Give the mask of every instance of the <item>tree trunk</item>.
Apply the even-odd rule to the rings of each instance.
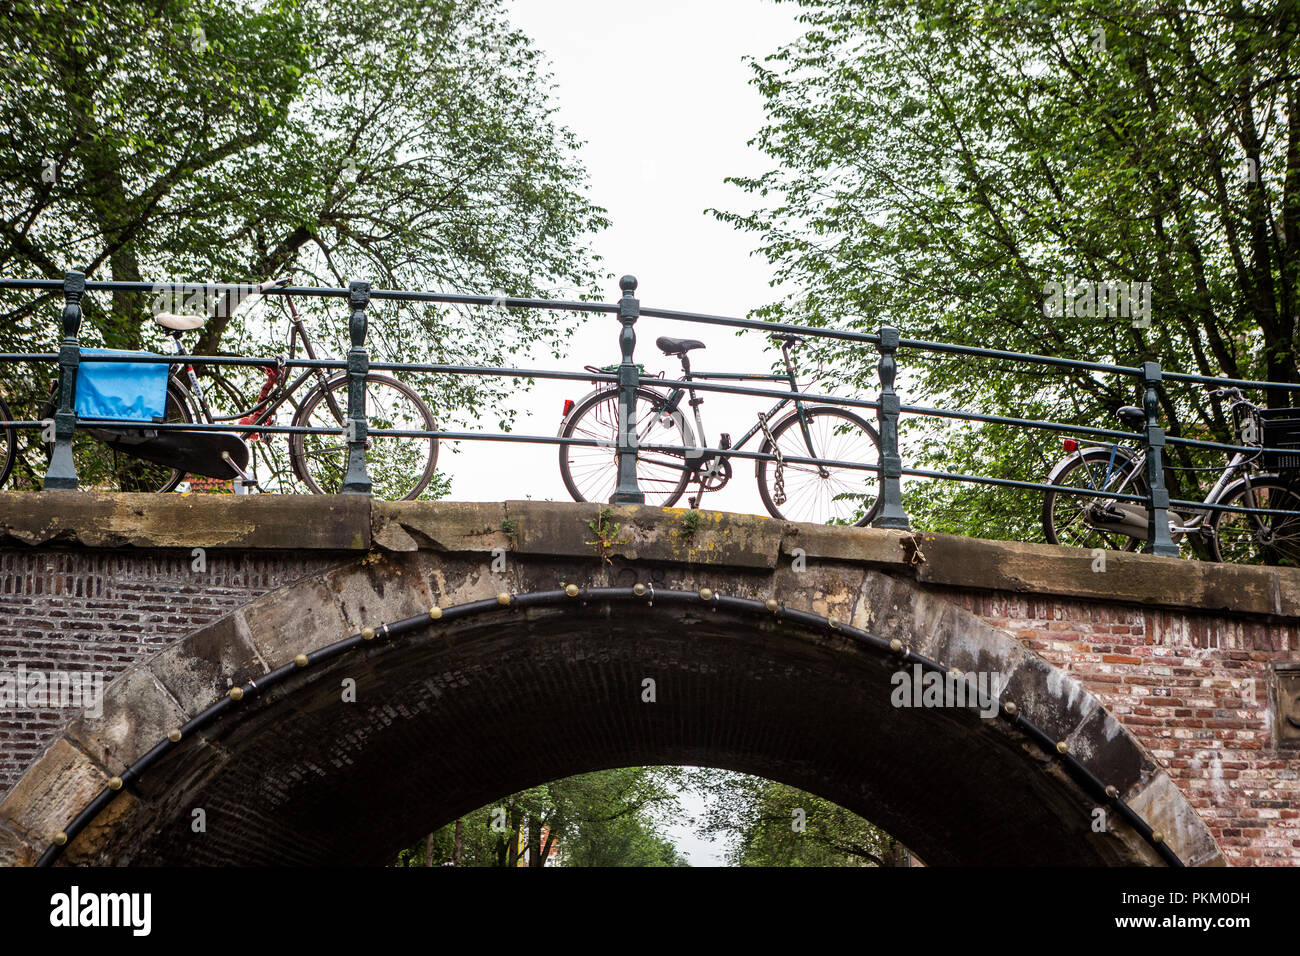
[[[452,861],[453,866],[460,867],[462,863],[464,843],[463,819],[459,818],[455,821]]]
[[[886,867],[911,867],[911,856],[900,842],[891,838],[884,855]]]
[[[528,841],[529,867],[541,867],[544,863],[541,850],[541,821],[535,814],[529,816],[528,829]]]
[[[510,822],[510,838],[508,850],[508,858],[507,867],[516,867],[521,854],[520,843],[520,834],[523,822],[521,810],[516,807],[513,797],[509,804],[508,818]]]
[[[426,836],[425,857],[425,867],[434,867],[433,858],[433,851],[434,835],[431,833]]]

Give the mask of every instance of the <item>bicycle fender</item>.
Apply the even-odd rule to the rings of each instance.
[[[1086,453],[1097,452],[1110,455],[1114,449],[1115,462],[1120,465],[1133,461],[1133,456],[1128,451],[1114,446],[1089,446],[1072,452],[1058,462],[1048,474],[1045,483],[1050,484],[1056,483],[1064,471],[1077,461],[1081,460]]]
[[[1271,482],[1283,485],[1290,484],[1281,474],[1264,472],[1238,478],[1229,484],[1212,504],[1228,500],[1253,484],[1265,484]]]
[[[612,391],[617,392],[617,385],[611,388],[603,387],[599,387],[590,391],[583,395],[577,400],[575,400],[569,413],[562,416],[558,431],[557,432],[557,437],[562,437],[565,428],[573,414],[577,409],[581,407],[590,399],[606,391]]]

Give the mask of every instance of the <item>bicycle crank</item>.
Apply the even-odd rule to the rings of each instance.
[[[716,491],[726,486],[732,476],[732,468],[728,459],[722,458],[715,458],[710,460],[707,466],[701,469],[699,476],[699,483],[704,491]]]

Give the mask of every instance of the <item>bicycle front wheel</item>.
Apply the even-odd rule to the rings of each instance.
[[[775,518],[797,522],[865,526],[875,518],[881,506],[879,498],[880,453],[878,436],[874,428],[858,415],[840,408],[824,406],[803,409],[808,432],[806,437],[797,411],[772,427],[772,441],[765,442],[760,451],[771,455],[779,448],[782,458],[815,458],[833,462],[860,463],[870,467],[862,468],[758,460],[756,467],[757,484],[764,505]]]
[[[560,475],[574,501],[607,503],[617,486],[618,389],[609,389],[591,394],[571,411],[561,428],[560,437],[599,441],[601,445],[560,445],[559,452]],[[684,454],[645,450],[638,452],[636,464],[637,483],[647,505],[672,507],[684,493],[690,477]],[[667,412],[664,396],[649,389],[637,389],[636,434],[638,445],[663,445],[691,448],[695,445],[693,433],[681,414]]]
[[[432,412],[412,388],[386,375],[370,374],[366,375],[367,468],[374,496],[384,500],[408,500],[417,498],[429,484],[436,470],[437,438],[374,435],[372,430],[431,431],[436,429]],[[294,433],[290,440],[290,463],[299,480],[314,494],[341,494],[347,468],[348,446],[346,435]],[[348,379],[344,377],[312,390],[293,419],[294,426],[327,429],[345,428],[348,403]]]
[[[1300,514],[1254,513],[1220,511],[1216,510],[1210,519],[1212,556],[1215,560],[1243,564],[1300,567]],[[1300,512],[1300,488],[1275,474],[1236,482],[1218,503],[1268,512]]]

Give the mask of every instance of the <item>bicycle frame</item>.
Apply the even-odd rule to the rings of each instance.
[[[298,405],[291,399],[303,383],[314,377],[323,388],[331,381],[330,376],[321,368],[307,368],[290,383],[282,368],[277,370],[277,385],[270,393],[249,408],[237,411],[233,415],[215,416],[197,376],[193,361],[184,366],[195,408],[205,422],[211,424],[252,420],[249,424],[264,424],[287,402],[296,410]],[[313,361],[317,356],[307,330],[291,300],[285,300],[292,320],[288,359],[296,357],[297,340],[301,338],[306,356]],[[240,398],[238,392],[218,374],[214,373],[214,380],[237,402]],[[172,337],[179,355],[202,360],[200,356],[192,356],[185,348],[180,333],[174,333]],[[326,394],[332,412],[342,421],[344,416],[334,399],[331,391],[327,389]]]
[[[789,383],[793,397],[780,399],[765,413],[759,413],[758,422],[741,437],[729,444],[728,448],[742,448],[760,432],[770,434],[768,424],[777,413],[793,402],[796,408],[805,441],[813,458],[812,442],[804,412],[804,403],[798,399],[797,370],[788,346],[783,346],[782,352],[786,370],[785,374],[763,374],[712,372],[692,372],[687,354],[682,353],[683,381],[690,382],[696,380],[765,381]],[[688,386],[674,387],[669,393],[664,410],[671,414],[677,412],[683,396],[689,396],[688,403],[692,408],[700,447],[709,447],[700,410],[704,400],[698,396],[696,390]],[[704,464],[703,456],[687,454],[687,459],[695,472]],[[724,453],[720,458],[728,458]]]

